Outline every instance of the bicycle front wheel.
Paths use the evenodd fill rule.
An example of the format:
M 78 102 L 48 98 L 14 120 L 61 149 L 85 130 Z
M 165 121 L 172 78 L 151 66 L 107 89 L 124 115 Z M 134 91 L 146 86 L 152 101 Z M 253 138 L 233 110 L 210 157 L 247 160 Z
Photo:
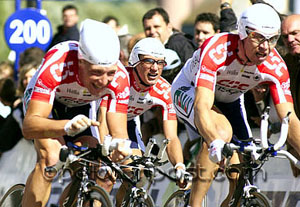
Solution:
M 22 205 L 22 199 L 25 187 L 25 185 L 23 184 L 17 184 L 13 186 L 5 193 L 5 194 L 2 198 L 0 202 L 0 207 L 21 207 Z
M 250 198 L 245 199 L 245 201 L 243 205 L 241 206 L 244 207 L 271 207 L 271 204 L 268 198 L 263 194 L 259 192 L 250 192 Z
M 98 186 L 92 186 L 89 188 L 89 192 L 85 194 L 83 200 L 82 207 L 112 207 L 113 205 L 111 200 L 107 192 L 102 188 Z
M 187 206 L 189 202 L 190 190 L 184 191 L 186 190 L 180 190 L 176 191 L 172 194 L 170 196 L 164 205 L 164 207 L 185 207 Z

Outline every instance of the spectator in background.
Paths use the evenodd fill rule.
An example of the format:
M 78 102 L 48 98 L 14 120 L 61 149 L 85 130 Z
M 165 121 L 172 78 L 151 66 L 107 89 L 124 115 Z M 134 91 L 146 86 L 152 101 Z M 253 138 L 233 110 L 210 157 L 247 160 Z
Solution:
M 0 64 L 0 79 L 9 77 L 13 79 L 14 75 L 14 72 L 13 65 L 7 61 L 2 61 Z
M 237 29 L 236 28 L 237 19 L 234 12 L 232 8 L 231 9 L 232 0 L 220 0 L 220 17 L 213 13 L 201 13 L 195 18 L 194 29 L 194 37 L 195 41 L 198 45 L 199 48 L 205 40 L 210 37 L 217 33 L 222 32 L 233 32 Z
M 67 5 L 63 8 L 62 12 L 63 20 L 63 25 L 58 26 L 57 30 L 59 30 L 57 32 L 54 36 L 48 48 L 48 50 L 53 46 L 61 42 L 69 40 L 74 40 L 78 41 L 79 39 L 79 31 L 77 27 L 77 24 L 79 20 L 78 12 L 77 8 L 73 5 Z
M 158 39 L 164 44 L 166 48 L 174 50 L 179 56 L 183 65 L 186 61 L 186 60 L 193 56 L 193 52 L 197 49 L 197 45 L 193 42 L 193 37 L 189 35 L 179 31 L 173 28 L 170 22 L 168 13 L 162 8 L 155 8 L 150 10 L 145 13 L 142 20 L 144 31 L 146 37 L 153 37 Z
M 194 38 L 195 42 L 199 45 L 197 46 L 200 47 L 206 39 L 214 35 L 215 34 L 220 32 L 220 19 L 216 14 L 210 13 L 201 13 L 196 17 L 194 25 Z
M 299 85 L 300 77 L 300 14 L 295 14 L 286 17 L 282 22 L 281 34 L 284 44 L 288 50 L 288 53 L 282 58 L 285 60 L 290 76 L 290 88 L 294 102 L 294 106 L 295 112 L 298 118 L 300 118 L 300 83 Z M 287 145 L 288 150 L 299 159 L 300 157 L 294 149 L 289 145 Z M 292 168 L 294 176 L 297 177 L 300 173 L 299 169 L 298 169 L 292 165 Z
M 0 191 L 6 192 L 7 188 L 17 183 L 25 183 L 28 176 L 35 164 L 37 158 L 36 153 L 32 140 L 27 140 L 23 138 L 22 131 L 22 125 L 24 117 L 23 108 L 23 103 L 20 101 L 23 95 L 25 89 L 29 81 L 35 72 L 39 64 L 35 65 L 30 64 L 26 64 L 19 69 L 19 74 L 17 94 L 19 101 L 17 105 L 13 107 L 12 111 L 0 126 L 0 156 L 1 154 L 0 163 L 0 175 L 1 173 L 0 182 Z M 14 84 L 13 80 L 11 84 Z
M 236 26 L 237 22 L 237 18 L 231 6 L 232 4 L 232 0 L 220 0 L 220 32 L 236 32 L 237 28 Z
M 7 94 L 10 90 L 10 98 L 12 104 L 16 99 L 16 94 L 18 95 L 19 100 L 15 107 L 13 107 L 12 113 L 7 117 L 3 123 L 0 128 L 0 154 L 11 149 L 17 144 L 19 140 L 23 137 L 21 129 L 22 129 L 22 124 L 24 116 L 23 109 L 23 105 L 21 101 L 25 90 L 30 80 L 33 76 L 37 69 L 39 65 L 27 64 L 19 69 L 19 77 L 17 94 L 16 92 L 13 80 L 6 88 Z
M 0 101 L 6 106 L 13 107 L 13 104 L 16 98 L 16 90 L 14 82 L 12 78 L 8 77 L 0 79 Z
M 143 32 L 136 34 L 132 36 L 133 37 L 129 40 L 128 45 L 128 53 L 130 54 L 132 50 L 132 49 L 137 42 L 142 39 L 146 37 L 144 32 Z
M 133 36 L 130 34 L 126 34 L 124 35 L 118 36 L 120 41 L 120 56 L 119 58 L 122 63 L 124 66 L 128 66 L 129 53 L 128 48 L 129 41 L 131 40 Z
M 117 34 L 118 34 L 118 32 L 120 29 L 120 25 L 119 21 L 116 17 L 109 15 L 110 16 L 106 16 L 103 20 L 102 22 L 106 23 L 107 24 L 112 27 Z
M 14 70 L 12 64 L 11 64 L 7 61 L 2 61 L 0 64 L 0 80 L 4 79 L 9 78 L 13 79 L 14 77 Z M 9 105 L 3 103 L 1 99 L 0 102 L 0 125 L 4 119 L 10 114 L 11 110 L 10 106 L 7 106 Z M 5 81 L 1 83 L 3 85 Z
M 20 54 L 19 63 L 19 67 L 21 67 L 27 64 L 37 64 L 39 65 L 41 63 L 44 56 L 44 51 L 41 49 L 37 47 L 32 47 L 28 48 Z

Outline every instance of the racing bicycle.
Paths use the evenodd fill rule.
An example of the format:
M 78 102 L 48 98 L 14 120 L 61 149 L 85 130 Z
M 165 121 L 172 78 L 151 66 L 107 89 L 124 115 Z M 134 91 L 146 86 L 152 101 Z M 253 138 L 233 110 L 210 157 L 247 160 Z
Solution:
M 230 201 L 228 204 L 224 202 L 220 206 L 239 207 L 272 207 L 271 203 L 267 197 L 262 193 L 258 187 L 253 184 L 253 180 L 264 164 L 271 157 L 280 157 L 282 156 L 287 158 L 298 168 L 300 168 L 300 161 L 288 152 L 282 149 L 287 139 L 289 118 L 290 112 L 283 118 L 280 131 L 280 135 L 278 141 L 274 144 L 269 143 L 267 136 L 268 130 L 269 106 L 265 111 L 262 116 L 260 132 L 262 138 L 258 140 L 253 139 L 245 141 L 233 140 L 233 143 L 225 143 L 223 150 L 223 154 L 227 159 L 225 166 L 225 174 L 230 178 L 231 173 L 237 173 L 238 176 L 236 185 L 232 195 L 229 194 Z M 240 164 L 229 164 L 229 161 L 232 156 L 234 151 L 237 151 L 242 157 Z
M 238 178 L 234 192 L 228 195 L 229 202 L 225 199 L 221 205 L 223 207 L 268 207 L 272 206 L 268 198 L 260 192 L 259 188 L 253 184 L 253 179 L 267 160 L 271 157 L 286 157 L 298 168 L 300 168 L 300 161 L 298 160 L 291 154 L 282 148 L 287 138 L 289 117 L 289 114 L 282 120 L 280 137 L 275 144 L 270 144 L 267 137 L 268 129 L 269 108 L 267 108 L 262 116 L 261 127 L 261 138 L 258 140 L 253 138 L 246 141 L 242 141 L 234 140 L 233 143 L 228 143 L 224 145 L 223 151 L 223 155 L 227 158 L 225 164 L 225 174 L 230 178 L 232 173 L 238 173 Z M 164 206 L 165 207 L 187 207 L 189 202 L 190 190 L 178 190 L 169 196 Z M 238 164 L 230 164 L 229 161 L 233 154 L 233 150 L 241 154 L 242 158 L 242 162 Z M 207 205 L 207 203 L 203 203 L 203 207 Z
M 73 143 L 69 142 L 66 146 L 62 146 L 59 156 L 59 160 L 55 166 L 49 166 L 44 169 L 45 173 L 58 173 L 59 179 L 61 179 L 66 171 L 69 171 L 72 176 L 71 185 L 69 189 L 65 188 L 61 195 L 65 195 L 62 201 L 59 205 L 65 207 L 83 207 L 87 206 L 92 207 L 113 207 L 112 202 L 109 195 L 104 189 L 97 185 L 95 181 L 90 178 L 90 176 L 95 170 L 95 166 L 99 166 L 99 162 L 96 162 L 100 156 L 102 148 L 100 145 L 95 148 L 89 148 L 87 147 L 74 145 Z M 26 186 L 22 184 L 18 184 L 11 187 L 6 193 L 0 202 L 0 207 L 21 207 L 23 193 Z M 75 152 L 80 153 L 75 155 Z

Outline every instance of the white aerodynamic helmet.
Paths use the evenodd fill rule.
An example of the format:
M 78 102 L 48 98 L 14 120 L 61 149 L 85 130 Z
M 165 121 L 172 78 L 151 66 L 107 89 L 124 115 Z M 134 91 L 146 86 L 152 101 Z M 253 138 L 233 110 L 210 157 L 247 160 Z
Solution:
M 132 66 L 133 66 L 140 61 L 139 56 L 140 55 L 149 55 L 158 58 L 165 58 L 165 48 L 164 46 L 158 39 L 150 37 L 147 37 L 137 42 L 134 46 L 130 54 L 129 60 L 129 64 Z
M 280 34 L 280 32 L 281 22 L 278 14 L 277 13 L 273 8 L 268 5 L 261 3 L 257 3 L 247 8 L 241 15 L 238 22 L 238 31 L 239 35 L 242 40 L 246 38 L 248 35 L 246 29 L 248 27 L 254 29 L 268 38 L 272 36 Z
M 104 66 L 110 66 L 114 64 L 118 61 L 120 53 L 120 43 L 117 35 L 115 31 L 111 27 L 104 23 L 95 20 L 89 19 L 85 19 L 81 24 L 79 44 L 78 53 L 78 58 L 86 60 L 92 64 Z

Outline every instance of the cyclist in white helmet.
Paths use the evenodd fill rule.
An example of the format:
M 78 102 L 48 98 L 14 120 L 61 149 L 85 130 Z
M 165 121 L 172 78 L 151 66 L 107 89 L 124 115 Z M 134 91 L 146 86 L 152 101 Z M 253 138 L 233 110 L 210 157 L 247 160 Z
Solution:
M 99 124 L 97 114 L 97 105 L 96 101 L 105 96 L 109 99 L 107 114 L 107 124 L 109 125 L 110 133 L 114 138 L 128 138 L 126 127 L 126 117 L 129 94 L 129 79 L 127 71 L 122 64 L 118 61 L 120 49 L 118 38 L 115 32 L 106 24 L 90 19 L 85 19 L 82 24 L 79 42 L 75 41 L 68 41 L 60 43 L 50 49 L 46 54 L 40 67 L 31 80 L 24 95 L 24 108 L 26 112 L 23 125 L 23 134 L 25 138 L 34 140 L 38 156 L 37 164 L 31 174 L 28 178 L 22 203 L 22 206 L 29 207 L 45 207 L 50 194 L 52 180 L 55 175 L 48 173 L 44 171 L 45 166 L 54 166 L 58 160 L 60 148 L 68 142 L 74 142 L 80 144 L 87 143 L 91 146 L 95 146 L 99 141 Z M 121 153 L 119 159 L 124 158 Z
M 198 157 L 197 164 L 197 175 L 193 180 L 190 205 L 194 207 L 202 206 L 202 201 L 210 186 L 215 172 L 223 158 L 221 153 L 225 142 L 229 142 L 235 139 L 244 140 L 251 137 L 251 131 L 247 122 L 242 95 L 255 86 L 268 83 L 277 113 L 281 119 L 290 111 L 292 112 L 290 118 L 289 141 L 300 153 L 300 123 L 294 112 L 292 99 L 289 87 L 289 76 L 285 63 L 275 49 L 276 44 L 280 34 L 280 20 L 276 10 L 265 4 L 255 4 L 246 9 L 240 16 L 238 26 L 238 35 L 234 34 L 222 33 L 215 35 L 210 39 L 206 40 L 187 62 L 172 84 L 172 98 L 177 114 L 181 118 L 203 137 L 205 141 Z M 228 206 L 228 203 L 221 206 Z
M 170 84 L 165 79 L 161 77 L 162 71 L 167 64 L 165 60 L 166 54 L 164 46 L 160 41 L 155 38 L 148 37 L 137 42 L 133 48 L 129 58 L 129 63 L 131 66 L 127 67 L 130 78 L 130 97 L 127 116 L 128 122 L 127 126 L 128 130 L 129 138 L 132 142 L 131 146 L 134 150 L 136 154 L 141 154 L 145 149 L 143 141 L 140 130 L 139 115 L 143 114 L 151 109 L 159 107 L 162 118 L 161 126 L 165 137 L 170 140 L 166 150 L 170 161 L 175 168 L 179 186 L 184 187 L 185 183 L 183 178 L 186 173 L 183 161 L 182 149 L 180 141 L 177 135 L 177 125 L 176 114 L 173 105 L 170 92 L 171 88 Z M 118 207 L 122 201 L 122 193 L 116 198 Z M 106 103 L 104 99 L 101 103 L 101 107 L 106 107 Z M 125 185 L 123 185 L 119 188 L 125 192 Z

